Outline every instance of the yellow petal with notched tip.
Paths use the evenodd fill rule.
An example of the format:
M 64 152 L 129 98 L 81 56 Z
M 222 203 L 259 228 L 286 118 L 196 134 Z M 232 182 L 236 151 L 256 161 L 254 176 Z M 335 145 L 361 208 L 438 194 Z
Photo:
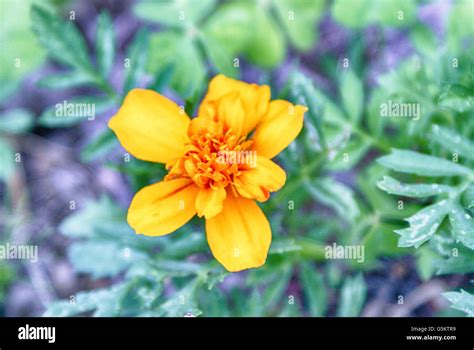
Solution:
M 223 210 L 213 218 L 206 220 L 206 236 L 211 250 L 215 258 L 229 271 L 233 272 L 261 266 L 265 263 L 271 241 L 271 230 L 269 222 L 254 200 L 241 197 L 235 197 L 231 191 L 229 191 L 225 200 Z

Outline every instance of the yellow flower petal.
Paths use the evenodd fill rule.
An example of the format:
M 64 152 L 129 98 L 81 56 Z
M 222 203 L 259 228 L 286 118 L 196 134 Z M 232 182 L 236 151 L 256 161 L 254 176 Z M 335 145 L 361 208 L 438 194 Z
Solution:
M 218 75 L 211 80 L 207 93 L 200 106 L 199 111 L 199 116 L 201 116 L 216 120 L 220 117 L 218 113 L 217 101 L 222 97 L 233 92 L 237 92 L 245 112 L 245 119 L 242 133 L 246 134 L 255 128 L 267 111 L 271 95 L 270 88 L 266 85 L 259 86 L 255 84 L 251 84 L 225 77 L 224 75 Z
M 274 100 L 270 101 L 269 107 L 266 114 L 262 117 L 261 123 L 264 123 L 272 119 L 277 116 L 283 112 L 289 111 L 291 107 L 293 104 L 285 100 Z
M 284 184 L 286 180 L 286 173 L 282 168 L 272 161 L 267 158 L 261 156 L 257 156 L 256 167 L 243 170 L 240 176 L 234 180 L 234 183 L 238 193 L 244 197 L 256 199 L 261 202 L 267 201 L 271 192 L 278 191 Z
M 195 204 L 198 188 L 190 179 L 181 178 L 167 181 L 162 181 L 143 188 L 135 195 L 130 205 L 128 212 L 127 220 L 130 226 L 139 234 L 143 234 L 149 236 L 158 236 L 167 234 L 173 232 L 191 219 L 196 214 Z
M 223 207 L 223 203 L 226 197 L 226 191 L 223 187 L 215 189 L 209 188 L 201 188 L 198 193 L 195 204 L 198 216 L 200 217 L 205 216 L 206 219 L 209 219 L 215 216 L 221 212 Z
M 264 214 L 254 200 L 241 197 L 235 197 L 230 190 L 225 201 L 223 210 L 216 216 L 210 219 L 206 220 L 206 233 L 208 242 L 211 250 L 215 258 L 229 271 L 233 272 L 261 266 L 265 263 L 268 251 L 271 241 L 271 229 L 268 221 Z
M 223 124 L 220 122 L 215 122 L 206 118 L 198 117 L 192 119 L 189 125 L 188 130 L 188 136 L 190 137 L 201 132 L 209 132 L 212 134 L 223 134 Z
M 302 128 L 303 124 L 304 113 L 308 110 L 307 107 L 297 105 L 295 106 L 287 101 L 275 100 L 270 103 L 270 107 L 268 113 L 264 116 L 263 121 L 257 128 L 253 138 L 254 143 L 251 147 L 257 151 L 258 155 L 266 157 L 271 159 L 279 153 L 291 143 L 298 135 Z
M 219 99 L 218 104 L 218 110 L 219 120 L 221 120 L 227 128 L 232 129 L 233 132 L 238 136 L 242 135 L 244 131 L 246 114 L 241 102 L 238 92 L 233 92 L 226 95 Z
M 129 152 L 137 158 L 147 161 L 163 163 L 167 163 L 183 155 L 184 153 L 184 144 L 188 139 L 187 134 L 187 130 L 189 123 L 189 118 L 185 113 L 180 111 L 179 107 L 173 102 L 152 90 L 134 89 L 129 92 L 117 114 L 114 115 L 109 122 L 109 127 L 114 131 L 123 147 Z

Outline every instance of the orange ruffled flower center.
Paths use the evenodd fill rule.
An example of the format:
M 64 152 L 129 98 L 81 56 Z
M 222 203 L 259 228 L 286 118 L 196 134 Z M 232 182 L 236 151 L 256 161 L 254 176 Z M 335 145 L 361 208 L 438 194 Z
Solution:
M 224 130 L 222 124 L 208 121 L 213 125 L 209 128 L 204 127 L 196 131 L 190 130 L 189 141 L 185 146 L 185 154 L 171 167 L 166 179 L 170 179 L 188 177 L 192 179 L 195 184 L 201 188 L 209 188 L 213 189 L 224 188 L 230 184 L 234 184 L 234 180 L 241 175 L 241 171 L 249 168 L 249 164 L 240 161 L 246 157 L 242 156 L 248 153 L 253 141 L 247 140 L 245 136 L 239 136 L 234 133 L 232 129 Z

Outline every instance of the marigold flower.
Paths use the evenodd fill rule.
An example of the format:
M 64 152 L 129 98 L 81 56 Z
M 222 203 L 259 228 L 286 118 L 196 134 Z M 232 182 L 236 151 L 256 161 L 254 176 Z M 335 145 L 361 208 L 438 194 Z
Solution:
M 191 119 L 173 102 L 154 91 L 141 89 L 135 89 L 129 92 L 117 113 L 109 122 L 109 127 L 114 131 L 123 147 L 138 159 L 152 162 L 165 163 L 168 173 L 162 181 L 143 188 L 135 195 L 128 210 L 127 221 L 137 234 L 159 236 L 171 233 L 186 223 L 196 214 L 206 219 L 206 234 L 208 243 L 215 258 L 230 272 L 262 266 L 265 262 L 271 241 L 271 230 L 269 222 L 255 200 L 263 202 L 269 198 L 270 193 L 279 190 L 287 179 L 283 169 L 271 160 L 294 140 L 302 129 L 304 114 L 308 108 L 282 100 L 270 100 L 270 87 L 250 84 L 218 75 L 211 81 L 206 95 L 199 108 L 197 117 Z

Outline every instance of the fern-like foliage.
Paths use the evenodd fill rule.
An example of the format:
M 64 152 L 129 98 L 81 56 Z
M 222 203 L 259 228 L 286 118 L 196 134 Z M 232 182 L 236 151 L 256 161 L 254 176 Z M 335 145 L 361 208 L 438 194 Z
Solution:
M 405 198 L 423 199 L 425 204 L 423 208 L 412 215 L 404 219 L 408 223 L 408 227 L 394 231 L 400 235 L 398 243 L 399 247 L 412 247 L 419 248 L 425 243 L 430 241 L 430 247 L 439 257 L 434 263 L 437 274 L 456 273 L 468 273 L 474 271 L 474 221 L 473 217 L 474 199 L 474 169 L 471 164 L 474 157 L 474 145 L 470 140 L 451 130 L 435 125 L 432 129 L 431 136 L 437 144 L 452 155 L 451 160 L 419 153 L 414 151 L 394 149 L 392 153 L 379 159 L 382 165 L 399 173 L 409 174 L 415 183 L 407 183 L 401 182 L 390 176 L 386 176 L 378 182 L 379 188 L 393 195 L 397 195 L 402 204 Z M 445 293 L 455 309 L 461 309 L 471 315 L 474 311 L 473 305 L 469 293 Z

